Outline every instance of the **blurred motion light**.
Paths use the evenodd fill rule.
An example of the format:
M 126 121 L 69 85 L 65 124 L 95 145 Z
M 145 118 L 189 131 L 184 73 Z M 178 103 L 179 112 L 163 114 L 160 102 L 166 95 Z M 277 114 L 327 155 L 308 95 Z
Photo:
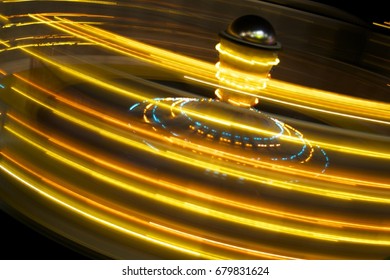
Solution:
M 236 19 L 229 25 L 225 31 L 220 32 L 221 42 L 215 47 L 219 52 L 220 61 L 216 64 L 217 70 L 217 77 L 221 86 L 216 92 L 217 97 L 221 100 L 242 107 L 250 107 L 256 105 L 258 102 L 256 95 L 260 91 L 265 88 L 269 77 L 269 73 L 273 66 L 279 63 L 277 52 L 281 48 L 281 44 L 277 42 L 275 32 L 272 26 L 268 21 L 261 17 L 256 15 L 246 15 Z M 244 91 L 249 94 L 239 93 L 233 90 Z

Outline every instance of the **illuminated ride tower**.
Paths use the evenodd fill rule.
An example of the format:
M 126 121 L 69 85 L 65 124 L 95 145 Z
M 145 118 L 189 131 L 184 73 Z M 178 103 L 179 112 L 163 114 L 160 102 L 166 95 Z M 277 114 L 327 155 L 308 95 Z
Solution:
M 247 15 L 238 18 L 229 25 L 226 31 L 220 33 L 221 42 L 215 47 L 219 52 L 220 61 L 216 64 L 217 69 L 216 76 L 219 82 L 219 88 L 214 92 L 218 98 L 174 97 L 157 98 L 132 105 L 130 111 L 163 137 L 169 138 L 171 143 L 188 146 L 194 145 L 212 153 L 217 151 L 242 158 L 258 161 L 278 162 L 289 165 L 302 164 L 308 163 L 313 157 L 318 159 L 320 171 L 324 172 L 328 165 L 328 159 L 324 151 L 314 146 L 296 129 L 252 107 L 258 103 L 261 92 L 266 86 L 269 78 L 269 73 L 273 66 L 279 63 L 277 52 L 282 46 L 275 39 L 275 33 L 270 23 L 261 17 L 253 15 Z M 150 147 L 155 148 L 152 144 L 148 143 Z M 314 169 L 318 171 L 318 166 Z
M 276 52 L 281 49 L 281 44 L 276 41 L 275 32 L 272 26 L 268 21 L 261 17 L 256 15 L 245 15 L 234 20 L 225 31 L 220 32 L 220 42 L 216 47 L 219 53 L 219 61 L 216 65 L 217 69 L 217 77 L 219 81 L 220 87 L 215 93 L 218 98 L 222 101 L 228 102 L 234 105 L 242 107 L 251 107 L 255 105 L 259 102 L 257 95 L 266 87 L 272 67 L 280 63 Z

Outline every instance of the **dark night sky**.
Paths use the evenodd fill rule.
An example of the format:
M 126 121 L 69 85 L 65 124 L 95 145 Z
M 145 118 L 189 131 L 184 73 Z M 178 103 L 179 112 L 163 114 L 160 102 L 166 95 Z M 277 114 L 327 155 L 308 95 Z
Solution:
M 360 19 L 360 21 L 365 23 L 364 25 L 374 31 L 390 35 L 390 29 L 376 26 L 372 24 L 374 22 L 383 24 L 385 21 L 390 22 L 390 14 L 386 1 L 380 0 L 363 1 L 351 0 L 260 0 L 262 1 L 280 5 L 297 9 L 315 14 L 349 22 L 352 15 L 356 19 Z M 346 18 L 344 12 L 349 14 Z M 356 20 L 352 22 L 356 25 Z M 341 14 L 344 14 L 342 17 Z
M 369 23 L 376 21 L 382 22 L 386 20 L 386 21 L 390 21 L 390 10 L 386 6 L 388 5 L 387 1 L 379 0 L 368 1 L 346 0 L 311 0 L 312 2 L 316 2 L 329 5 L 340 9 L 356 16 Z
M 359 25 L 363 25 L 372 30 L 386 35 L 390 35 L 390 29 L 371 24 L 374 22 L 382 24 L 385 22 L 390 22 L 390 13 L 387 7 L 387 2 L 383 0 L 360 1 L 354 0 L 260 0 L 262 1 L 280 5 L 297 9 L 319 15 L 356 24 L 360 21 Z M 351 21 L 352 17 L 356 20 Z

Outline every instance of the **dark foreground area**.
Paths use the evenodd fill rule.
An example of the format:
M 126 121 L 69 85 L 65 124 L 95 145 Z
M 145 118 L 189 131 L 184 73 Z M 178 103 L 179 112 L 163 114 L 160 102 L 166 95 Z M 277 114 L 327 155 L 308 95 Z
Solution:
M 0 220 L 2 223 L 2 228 L 0 236 L 3 244 L 7 244 L 9 246 L 2 246 L 0 253 L 0 259 L 3 260 L 86 260 L 91 259 L 91 255 L 83 249 L 79 248 L 67 241 L 67 245 L 60 244 L 62 238 L 53 234 L 55 233 L 45 233 L 44 230 L 32 222 L 21 216 L 15 213 L 8 213 L 0 209 Z

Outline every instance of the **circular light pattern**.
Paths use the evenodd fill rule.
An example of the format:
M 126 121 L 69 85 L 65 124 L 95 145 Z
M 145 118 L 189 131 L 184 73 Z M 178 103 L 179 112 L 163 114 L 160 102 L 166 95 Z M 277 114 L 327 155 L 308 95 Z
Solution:
M 187 141 L 194 141 L 203 143 L 198 141 L 207 141 L 206 145 L 214 144 L 232 152 L 238 154 L 244 151 L 252 159 L 267 161 L 281 161 L 291 164 L 303 164 L 309 162 L 313 155 L 324 155 L 324 165 L 321 172 L 324 173 L 329 164 L 329 159 L 321 148 L 316 148 L 296 129 L 253 108 L 246 110 L 229 105 L 214 99 L 198 98 L 155 98 L 152 103 L 147 101 L 130 106 L 130 111 L 149 124 L 155 129 L 162 129 L 169 133 L 173 136 L 183 138 Z

